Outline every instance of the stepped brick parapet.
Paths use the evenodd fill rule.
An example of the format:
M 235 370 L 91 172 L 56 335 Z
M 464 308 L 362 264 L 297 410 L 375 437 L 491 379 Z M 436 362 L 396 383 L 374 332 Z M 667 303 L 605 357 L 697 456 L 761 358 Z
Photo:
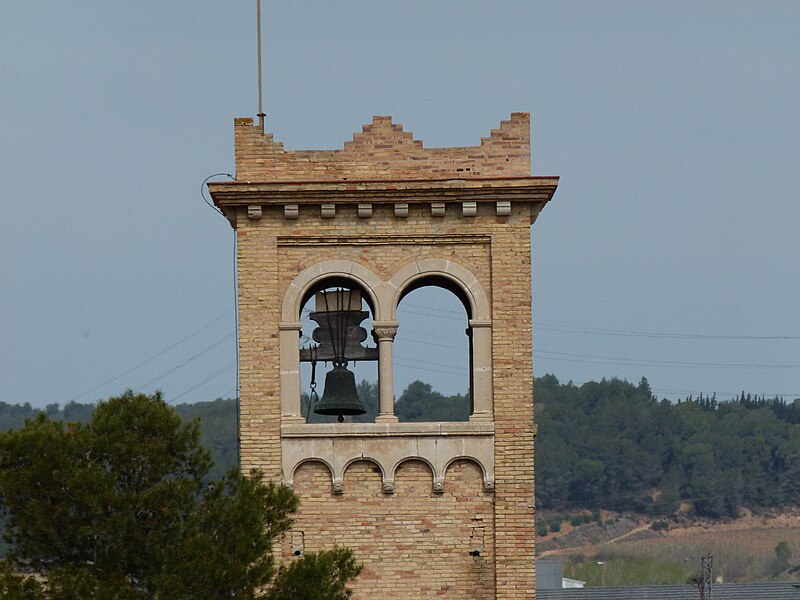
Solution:
M 255 181 L 306 181 L 386 180 L 512 177 L 528 177 L 531 171 L 530 153 L 529 115 L 525 113 L 512 113 L 510 120 L 505 121 L 477 146 L 427 149 L 399 124 L 394 124 L 390 116 L 377 116 L 339 150 L 308 150 L 286 151 L 283 144 L 274 140 L 272 135 L 263 133 L 250 118 L 235 119 L 236 165 L 237 179 Z

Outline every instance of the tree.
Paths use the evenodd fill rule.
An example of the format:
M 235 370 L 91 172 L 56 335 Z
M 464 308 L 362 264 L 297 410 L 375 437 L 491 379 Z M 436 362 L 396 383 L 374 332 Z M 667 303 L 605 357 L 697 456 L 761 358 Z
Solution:
M 789 563 L 792 555 L 791 549 L 787 541 L 781 541 L 776 546 L 774 550 L 775 552 L 775 559 L 772 566 L 774 575 L 778 575 L 789 567 Z
M 363 567 L 357 564 L 349 550 L 337 547 L 332 550 L 304 555 L 302 560 L 293 563 L 287 567 L 281 567 L 267 596 L 267 600 L 345 600 L 351 596 L 351 592 L 346 585 L 348 581 L 357 577 Z
M 457 394 L 452 396 L 445 396 L 438 392 L 432 390 L 431 385 L 417 380 L 407 386 L 395 404 L 395 412 L 401 422 L 452 421 L 469 421 L 470 409 L 469 396 Z
M 271 547 L 292 524 L 290 514 L 298 508 L 298 499 L 288 488 L 264 482 L 261 473 L 254 471 L 247 477 L 234 468 L 217 481 L 205 483 L 212 464 L 208 451 L 201 447 L 198 421 L 184 422 L 158 393 L 152 396 L 128 393 L 98 404 L 90 421 L 84 425 L 51 420 L 41 413 L 18 430 L 0 434 L 0 506 L 7 520 L 5 539 L 13 546 L 8 558 L 11 566 L 29 568 L 46 576 L 49 598 L 187 599 L 256 598 L 276 573 Z M 4 586 L 9 589 L 16 585 L 12 576 Z

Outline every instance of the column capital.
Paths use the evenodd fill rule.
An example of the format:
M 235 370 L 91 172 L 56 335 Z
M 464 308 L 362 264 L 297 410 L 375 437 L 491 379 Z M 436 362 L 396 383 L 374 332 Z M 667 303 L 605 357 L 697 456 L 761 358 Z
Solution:
M 399 323 L 395 321 L 373 321 L 372 326 L 373 326 L 372 331 L 373 337 L 378 341 L 388 340 L 389 341 L 393 341 L 396 335 Z
M 474 319 L 470 319 L 468 322 L 470 328 L 492 328 L 492 321 L 490 320 Z

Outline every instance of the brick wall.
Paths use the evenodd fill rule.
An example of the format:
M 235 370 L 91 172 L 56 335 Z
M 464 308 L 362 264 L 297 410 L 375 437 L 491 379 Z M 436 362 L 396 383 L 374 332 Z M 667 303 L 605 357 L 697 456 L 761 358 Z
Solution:
M 386 495 L 381 492 L 381 472 L 372 462 L 360 461 L 348 466 L 344 480 L 345 489 L 343 495 L 331 495 L 330 490 L 330 473 L 325 465 L 313 462 L 302 465 L 295 475 L 294 489 L 303 501 L 293 529 L 296 536 L 302 532 L 306 551 L 315 551 L 337 545 L 351 547 L 365 567 L 354 586 L 354 598 L 372 599 L 385 598 L 414 599 L 443 597 L 464 600 L 492 598 L 494 593 L 493 556 L 493 495 L 482 491 L 482 475 L 479 467 L 467 461 L 458 461 L 448 468 L 446 489 L 442 495 L 431 492 L 432 473 L 425 463 L 411 460 L 402 464 L 397 472 L 395 495 Z M 292 541 L 288 535 L 283 545 L 284 560 L 292 560 Z M 469 555 L 476 544 L 481 556 Z
M 250 118 L 235 119 L 236 167 L 236 179 L 248 181 L 326 181 L 388 179 L 425 179 L 529 176 L 531 171 L 530 158 L 529 113 L 512 113 L 510 120 L 505 121 L 477 146 L 427 149 L 399 124 L 394 124 L 389 116 L 378 116 L 340 150 L 313 150 L 285 151 L 282 143 L 274 141 L 272 134 L 263 134 Z

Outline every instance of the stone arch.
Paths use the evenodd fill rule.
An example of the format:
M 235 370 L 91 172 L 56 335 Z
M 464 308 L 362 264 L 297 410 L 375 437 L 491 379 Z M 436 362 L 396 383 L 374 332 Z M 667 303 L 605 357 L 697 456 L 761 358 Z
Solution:
M 426 491 L 430 493 L 432 487 L 438 480 L 435 467 L 430 461 L 423 457 L 419 456 L 408 456 L 397 462 L 393 470 L 393 490 L 404 495 L 409 493 L 410 490 L 413 495 L 413 490 L 416 488 L 418 492 Z M 400 469 L 405 465 L 425 465 L 425 475 L 423 479 L 411 477 L 399 473 Z M 404 480 L 406 484 L 409 489 L 404 486 Z
M 327 461 L 319 457 L 311 457 L 300 460 L 296 463 L 291 470 L 288 480 L 283 481 L 291 487 L 294 483 L 295 475 L 301 467 L 311 464 L 318 464 L 324 466 L 327 470 L 330 476 L 331 484 L 335 479 L 335 471 L 332 465 Z
M 455 462 L 464 461 L 474 463 L 480 470 L 484 478 L 486 478 L 488 474 L 487 470 L 481 460 L 473 456 L 462 455 L 453 457 L 445 463 L 443 469 L 445 478 L 447 471 Z
M 354 464 L 358 462 L 364 462 L 372 464 L 379 469 L 382 480 L 386 478 L 386 472 L 379 459 L 366 456 L 355 456 L 344 463 L 341 471 L 343 479 L 346 478 L 348 468 L 349 468 Z
M 325 280 L 342 281 L 351 281 L 357 284 L 365 293 L 365 300 L 373 311 L 373 320 L 381 320 L 384 310 L 383 306 L 378 302 L 377 291 L 382 287 L 380 278 L 365 266 L 348 260 L 327 260 L 312 265 L 302 270 L 288 286 L 283 298 L 281 314 L 282 323 L 293 323 L 297 321 L 304 301 L 308 296 L 308 292 L 317 284 Z
M 493 476 L 487 469 L 481 460 L 473 456 L 457 456 L 449 460 L 445 465 L 443 469 L 443 477 L 446 482 L 449 470 L 455 463 L 468 463 L 477 467 L 480 474 L 482 487 L 484 491 L 489 491 L 493 490 Z
M 397 305 L 405 294 L 416 288 L 414 284 L 419 281 L 430 281 L 434 283 L 437 279 L 446 284 L 441 286 L 451 290 L 465 303 L 465 307 L 471 320 L 489 321 L 491 317 L 491 309 L 488 296 L 483 286 L 471 271 L 456 262 L 445 259 L 422 259 L 407 264 L 394 273 L 388 283 L 388 288 L 392 291 L 389 319 L 396 320 Z
M 348 461 L 342 468 L 342 493 L 362 501 L 370 498 L 374 499 L 382 497 L 383 490 L 384 474 L 383 468 L 377 460 L 359 455 Z
M 406 294 L 425 285 L 434 285 L 449 290 L 460 299 L 468 315 L 470 332 L 470 384 L 472 404 L 470 421 L 491 421 L 493 417 L 493 373 L 492 360 L 491 303 L 484 287 L 478 279 L 469 269 L 452 260 L 429 258 L 415 261 L 407 264 L 396 271 L 386 285 L 386 290 L 392 295 L 389 300 L 390 318 L 396 323 L 398 305 Z
M 349 282 L 354 283 L 364 294 L 364 298 L 371 309 L 374 323 L 386 310 L 378 300 L 378 292 L 383 286 L 379 277 L 366 267 L 352 261 L 344 260 L 325 260 L 310 266 L 302 270 L 287 287 L 282 300 L 280 331 L 280 380 L 281 414 L 290 421 L 303 422 L 300 406 L 300 368 L 298 335 L 301 329 L 300 312 L 304 303 L 316 287 L 328 281 L 334 285 Z
M 422 462 L 428 466 L 430 470 L 432 479 L 436 477 L 437 474 L 435 465 L 428 459 L 422 456 L 414 455 L 407 455 L 396 461 L 391 470 L 391 475 L 393 479 L 396 475 L 397 471 L 404 463 L 414 461 Z

